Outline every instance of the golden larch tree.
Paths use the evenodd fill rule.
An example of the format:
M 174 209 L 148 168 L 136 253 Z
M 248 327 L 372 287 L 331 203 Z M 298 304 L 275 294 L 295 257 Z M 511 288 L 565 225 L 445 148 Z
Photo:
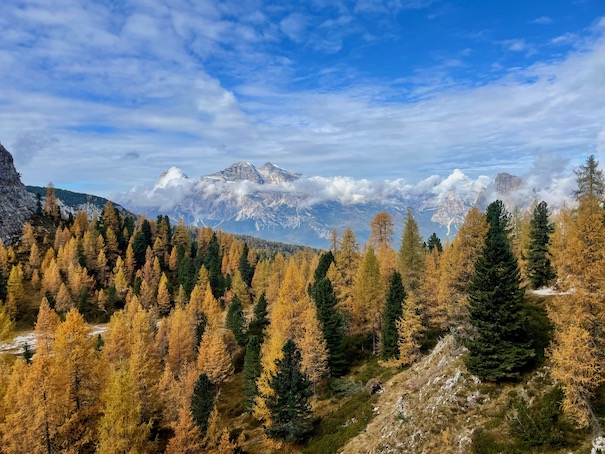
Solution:
M 94 339 L 90 337 L 83 318 L 77 310 L 73 309 L 67 313 L 65 320 L 57 329 L 54 344 L 55 360 L 50 372 L 54 384 L 60 391 L 57 398 L 56 409 L 59 415 L 58 439 L 59 449 L 78 450 L 84 450 L 91 446 L 95 438 L 94 431 L 98 413 L 98 402 L 100 386 L 100 374 Z
M 196 454 L 204 452 L 202 441 L 202 435 L 200 429 L 195 423 L 190 409 L 186 406 L 182 406 L 178 412 L 178 419 L 172 426 L 174 435 L 169 441 L 166 451 L 167 454 Z
M 354 297 L 352 312 L 351 328 L 353 333 L 366 334 L 370 333 L 372 337 L 373 353 L 376 354 L 377 350 L 377 336 L 381 327 L 384 302 L 384 294 L 379 266 L 374 250 L 370 245 L 365 252 L 355 280 Z
M 150 431 L 152 423 L 150 421 L 142 422 L 142 405 L 138 395 L 134 392 L 135 388 L 133 377 L 126 366 L 113 368 L 110 374 L 102 396 L 103 406 L 101 411 L 102 415 L 99 421 L 98 434 L 99 441 L 96 452 L 100 454 L 140 453 L 142 454 L 150 451 L 152 447 L 149 441 Z
M 197 359 L 197 367 L 198 373 L 205 373 L 213 383 L 220 386 L 227 378 L 233 374 L 234 370 L 230 354 L 224 341 L 223 336 L 218 328 L 210 326 L 205 331 L 200 344 Z
M 172 312 L 169 318 L 165 319 L 164 323 L 168 323 L 167 339 L 168 347 L 167 355 L 165 360 L 174 375 L 179 375 L 187 365 L 195 360 L 196 350 L 195 331 L 194 320 L 191 319 L 184 308 L 176 307 Z

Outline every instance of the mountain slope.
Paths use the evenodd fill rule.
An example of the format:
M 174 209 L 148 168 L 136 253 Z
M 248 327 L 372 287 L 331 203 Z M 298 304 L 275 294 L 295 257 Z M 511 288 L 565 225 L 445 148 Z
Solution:
M 375 417 L 361 434 L 350 440 L 340 452 L 344 454 L 383 453 L 463 454 L 474 453 L 550 453 L 589 452 L 592 442 L 590 433 L 580 432 L 555 421 L 559 417 L 553 417 L 551 427 L 544 431 L 546 436 L 561 436 L 558 442 L 553 437 L 553 443 L 534 446 L 523 444 L 523 437 L 530 435 L 517 422 L 533 424 L 537 421 L 531 419 L 523 420 L 518 413 L 523 408 L 515 405 L 521 398 L 533 409 L 534 405 L 554 399 L 555 413 L 560 412 L 556 403 L 558 388 L 550 376 L 548 367 L 544 366 L 531 373 L 518 383 L 496 385 L 482 382 L 467 371 L 463 359 L 466 350 L 451 335 L 447 335 L 437 345 L 430 354 L 408 369 L 398 374 L 386 383 L 374 409 Z
M 85 211 L 91 219 L 95 215 L 100 216 L 105 205 L 109 199 L 93 195 L 55 188 L 55 192 L 61 211 L 64 216 L 68 216 L 70 213 L 74 215 L 79 211 Z M 27 191 L 33 195 L 40 194 L 43 201 L 47 192 L 45 187 L 26 185 Z M 112 202 L 115 208 L 123 215 L 133 216 L 135 215 L 118 204 Z
M 35 201 L 32 195 L 28 193 L 25 187 L 20 180 L 20 176 L 15 169 L 12 155 L 0 143 L 0 239 L 5 243 L 9 243 L 15 240 L 19 235 L 24 224 L 31 216 L 35 210 Z

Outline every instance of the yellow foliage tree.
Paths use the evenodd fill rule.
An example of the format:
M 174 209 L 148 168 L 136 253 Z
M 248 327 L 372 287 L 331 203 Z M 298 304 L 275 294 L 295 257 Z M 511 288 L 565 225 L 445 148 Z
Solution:
M 550 356 L 553 363 L 552 376 L 562 384 L 564 393 L 563 406 L 564 411 L 581 427 L 586 427 L 595 422 L 594 415 L 590 402 L 590 398 L 597 387 L 604 382 L 602 354 L 597 347 L 589 331 L 579 326 L 572 325 L 565 328 L 556 330 Z
M 222 335 L 218 328 L 208 327 L 204 333 L 199 348 L 197 359 L 197 367 L 199 373 L 205 373 L 212 383 L 220 386 L 234 371 L 231 356 L 228 351 Z
M 157 298 L 157 303 L 160 313 L 166 314 L 170 312 L 171 306 L 171 299 L 168 287 L 168 280 L 165 274 L 162 274 L 159 284 Z
M 203 447 L 201 431 L 194 421 L 190 409 L 184 405 L 178 412 L 178 419 L 173 425 L 174 436 L 169 441 L 166 451 L 167 454 L 196 454 L 205 452 Z
M 441 256 L 436 246 L 426 257 L 424 265 L 424 272 L 419 291 L 419 296 L 424 302 L 426 311 L 425 312 L 426 322 L 428 326 L 435 328 L 440 328 L 446 325 L 447 319 L 447 308 L 439 298 L 439 291 L 441 275 L 440 268 L 441 260 Z
M 354 303 L 354 287 L 361 257 L 358 244 L 353 231 L 349 226 L 344 231 L 340 243 L 340 247 L 334 252 L 335 260 L 332 268 L 328 273 L 328 277 L 332 283 L 339 303 L 339 307 L 350 315 L 352 314 Z
M 384 302 L 384 294 L 379 266 L 374 250 L 370 245 L 365 252 L 355 280 L 353 307 L 351 313 L 351 327 L 353 333 L 365 334 L 372 333 L 373 353 L 376 354 L 377 350 L 377 336 L 381 327 Z
M 35 326 L 35 332 L 36 336 L 38 353 L 43 352 L 51 352 L 54 342 L 56 330 L 60 323 L 60 319 L 58 315 L 50 306 L 46 297 L 43 297 L 40 305 L 36 323 Z
M 102 415 L 99 422 L 99 441 L 96 453 L 103 454 L 138 453 L 143 454 L 151 451 L 151 446 L 149 439 L 152 421 L 142 422 L 142 407 L 139 397 L 135 392 L 135 383 L 127 367 L 119 367 L 112 370 L 103 393 L 103 402 Z
M 19 311 L 19 309 L 25 297 L 25 293 L 23 285 L 23 274 L 19 265 L 15 266 L 12 266 L 7 283 L 7 296 L 6 307 L 12 318 L 16 317 Z
M 239 300 L 242 304 L 245 309 L 251 304 L 251 299 L 249 291 L 247 286 L 244 282 L 242 278 L 241 273 L 237 271 L 234 276 L 232 283 L 232 287 L 231 288 L 233 293 L 237 296 Z
M 442 255 L 441 266 L 441 275 L 439 285 L 439 306 L 447 309 L 447 319 L 444 328 L 453 327 L 458 328 L 466 324 L 468 299 L 467 298 L 467 289 L 475 270 L 474 265 L 483 248 L 488 225 L 484 215 L 476 208 L 472 208 L 467 214 L 464 221 L 450 247 L 446 247 Z
M 130 355 L 131 343 L 132 343 L 131 334 L 131 325 L 124 311 L 119 311 L 114 313 L 111 317 L 105 337 L 105 343 L 103 349 L 103 357 L 107 364 L 116 366 L 121 363 L 127 360 Z
M 424 330 L 422 323 L 422 313 L 420 300 L 414 292 L 411 292 L 406 299 L 402 317 L 397 321 L 397 326 L 399 334 L 399 342 L 398 340 L 399 354 L 398 363 L 399 367 L 407 365 L 412 363 L 418 359 L 420 355 L 420 339 Z
M 217 407 L 215 406 L 209 417 L 207 431 L 203 441 L 204 447 L 204 452 L 210 454 L 235 454 L 238 445 L 230 441 L 227 429 L 221 428 L 219 415 Z
M 3 303 L 0 299 L 0 340 L 7 341 L 11 339 L 13 335 L 14 329 L 14 324 L 8 311 Z
M 31 248 L 36 242 L 34 230 L 30 222 L 26 222 L 22 229 L 20 248 L 21 252 L 30 252 Z
M 58 390 L 56 409 L 58 416 L 58 427 L 57 432 L 58 448 L 73 452 L 82 451 L 90 447 L 95 438 L 94 434 L 95 424 L 98 413 L 98 402 L 100 383 L 100 374 L 97 357 L 94 347 L 95 341 L 89 335 L 83 317 L 73 308 L 67 314 L 65 320 L 57 329 L 54 344 L 54 357 L 53 366 L 50 372 L 54 385 Z
M 165 361 L 174 375 L 179 375 L 185 368 L 188 364 L 194 361 L 196 352 L 195 331 L 194 321 L 188 315 L 185 309 L 181 307 L 177 307 L 172 312 L 169 318 L 163 323 L 168 323 L 167 337 L 168 349 Z
M 565 223 L 563 232 L 558 232 L 553 245 L 553 261 L 557 269 L 566 273 L 559 277 L 562 287 L 574 290 L 552 300 L 548 307 L 548 313 L 555 326 L 554 340 L 551 346 L 550 353 L 552 361 L 552 375 L 561 381 L 565 395 L 564 410 L 582 427 L 595 422 L 590 403 L 590 398 L 596 388 L 605 381 L 605 371 L 602 366 L 605 360 L 605 343 L 601 334 L 605 328 L 605 302 L 602 297 L 605 290 L 605 228 L 603 221 L 605 213 L 598 198 L 594 195 L 588 194 L 581 198 L 576 212 L 563 214 Z

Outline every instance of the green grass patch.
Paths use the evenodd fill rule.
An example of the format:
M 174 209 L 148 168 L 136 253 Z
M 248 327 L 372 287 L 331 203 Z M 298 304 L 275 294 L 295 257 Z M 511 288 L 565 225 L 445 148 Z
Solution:
M 346 443 L 349 440 L 364 430 L 367 425 L 374 416 L 373 408 L 378 396 L 371 396 L 362 390 L 351 397 L 339 408 L 319 421 L 315 428 L 314 435 L 307 445 L 302 450 L 302 452 L 309 453 L 329 454 L 338 452 Z
M 395 369 L 382 367 L 379 363 L 379 358 L 376 356 L 372 356 L 365 364 L 365 366 L 353 373 L 353 380 L 357 381 L 361 381 L 365 385 L 366 382 L 372 378 L 376 378 L 384 382 L 394 376 L 399 371 Z

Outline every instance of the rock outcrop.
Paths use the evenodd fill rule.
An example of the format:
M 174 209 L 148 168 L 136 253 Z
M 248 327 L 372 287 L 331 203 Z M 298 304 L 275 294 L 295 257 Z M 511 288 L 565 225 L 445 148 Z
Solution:
M 22 227 L 35 211 L 35 199 L 26 189 L 22 183 L 20 177 L 15 168 L 12 155 L 0 144 L 0 239 L 6 244 L 10 243 L 19 237 Z

